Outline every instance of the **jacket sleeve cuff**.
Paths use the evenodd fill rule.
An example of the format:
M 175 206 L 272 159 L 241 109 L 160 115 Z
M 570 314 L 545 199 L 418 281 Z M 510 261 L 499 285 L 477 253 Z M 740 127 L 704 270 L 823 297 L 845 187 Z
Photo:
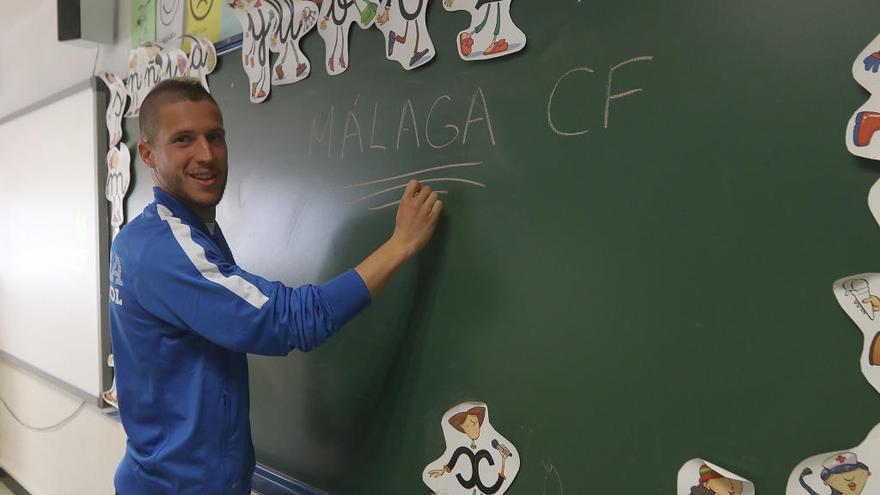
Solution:
M 321 286 L 323 292 L 337 323 L 337 328 L 346 324 L 371 303 L 371 299 L 368 289 L 359 274 L 354 269 L 350 269 Z

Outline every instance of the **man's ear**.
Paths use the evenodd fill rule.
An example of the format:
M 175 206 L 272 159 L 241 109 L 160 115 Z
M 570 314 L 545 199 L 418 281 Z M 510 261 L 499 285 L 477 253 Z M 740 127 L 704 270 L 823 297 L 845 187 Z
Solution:
M 137 145 L 137 149 L 138 153 L 142 160 L 149 168 L 154 169 L 156 165 L 155 164 L 155 157 L 152 149 L 148 142 L 140 138 Z

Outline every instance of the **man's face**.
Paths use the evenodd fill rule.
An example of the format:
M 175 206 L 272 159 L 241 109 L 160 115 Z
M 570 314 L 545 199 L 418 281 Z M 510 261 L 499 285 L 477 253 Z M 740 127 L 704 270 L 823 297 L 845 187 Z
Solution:
M 473 440 L 478 439 L 480 434 L 480 427 L 479 418 L 475 415 L 467 415 L 464 420 L 462 424 L 462 429 L 467 436 Z
M 705 482 L 704 485 L 718 495 L 741 495 L 743 488 L 743 482 L 739 480 L 734 480 L 721 477 L 723 478 L 717 478 L 711 479 Z
M 844 473 L 831 474 L 825 482 L 826 484 L 844 494 L 851 495 L 859 495 L 864 489 L 867 479 L 870 474 L 868 470 L 860 468 Z
M 141 142 L 138 149 L 144 162 L 153 170 L 157 186 L 169 193 L 189 207 L 203 219 L 213 219 L 215 207 L 221 199 L 226 185 L 228 166 L 226 145 L 221 112 L 217 106 L 209 100 L 196 101 L 182 101 L 163 105 L 159 111 L 158 130 L 154 139 L 147 143 Z

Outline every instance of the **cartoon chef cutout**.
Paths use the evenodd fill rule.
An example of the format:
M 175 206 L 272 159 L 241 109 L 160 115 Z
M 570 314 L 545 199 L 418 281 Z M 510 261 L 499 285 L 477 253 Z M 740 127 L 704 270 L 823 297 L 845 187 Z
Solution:
M 453 495 L 501 495 L 510 487 L 520 467 L 520 455 L 510 441 L 498 433 L 490 423 L 487 404 L 477 402 L 467 402 L 456 406 L 447 411 L 442 417 L 441 424 L 447 448 L 442 456 L 426 466 L 422 475 L 423 482 L 435 493 Z

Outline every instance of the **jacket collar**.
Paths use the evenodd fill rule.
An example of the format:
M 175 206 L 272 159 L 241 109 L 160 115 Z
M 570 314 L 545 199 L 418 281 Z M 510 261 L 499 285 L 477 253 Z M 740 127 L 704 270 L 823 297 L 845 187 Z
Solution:
M 172 195 L 158 187 L 154 185 L 153 190 L 155 202 L 161 204 L 169 209 L 175 217 L 180 218 L 184 223 L 196 228 L 203 232 L 207 237 L 212 237 L 203 221 L 189 208 Z

